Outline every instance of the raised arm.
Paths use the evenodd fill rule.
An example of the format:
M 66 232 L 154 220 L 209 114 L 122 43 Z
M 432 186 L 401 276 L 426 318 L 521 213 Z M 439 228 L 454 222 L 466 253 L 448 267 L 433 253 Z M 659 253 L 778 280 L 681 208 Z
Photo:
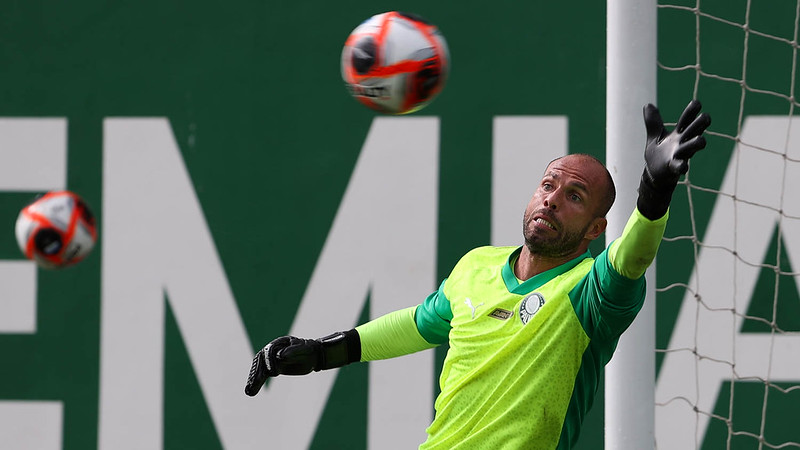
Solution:
M 627 278 L 636 279 L 643 275 L 656 256 L 666 225 L 668 210 L 674 190 L 681 175 L 685 174 L 689 166 L 689 159 L 698 151 L 707 146 L 703 133 L 712 121 L 707 113 L 700 114 L 701 105 L 699 101 L 692 100 L 685 109 L 672 132 L 666 131 L 658 108 L 651 104 L 645 105 L 643 112 L 647 135 L 645 150 L 645 167 L 641 178 L 636 209 L 628 221 L 621 237 L 614 242 L 609 250 L 609 260 L 616 271 Z

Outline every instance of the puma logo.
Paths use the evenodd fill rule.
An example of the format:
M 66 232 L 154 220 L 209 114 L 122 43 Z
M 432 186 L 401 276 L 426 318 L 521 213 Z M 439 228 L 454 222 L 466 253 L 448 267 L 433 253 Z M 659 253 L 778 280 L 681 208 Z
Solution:
M 465 303 L 471 310 L 471 315 L 473 320 L 475 317 L 476 312 L 477 308 L 485 304 L 482 302 L 474 306 L 473 306 L 472 302 L 470 298 L 465 298 L 464 304 Z

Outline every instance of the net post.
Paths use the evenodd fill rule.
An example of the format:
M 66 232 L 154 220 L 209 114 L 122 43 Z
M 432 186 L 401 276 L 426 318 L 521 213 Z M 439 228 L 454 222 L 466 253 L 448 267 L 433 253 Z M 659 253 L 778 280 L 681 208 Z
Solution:
M 657 0 L 609 0 L 607 6 L 606 164 L 617 186 L 617 199 L 608 216 L 606 244 L 619 237 L 636 202 L 638 183 L 642 172 L 645 131 L 642 115 L 643 104 L 656 102 L 657 34 Z M 606 369 L 605 390 L 605 448 L 617 450 L 655 449 L 655 262 L 646 273 L 647 287 L 645 305 L 634 322 L 621 338 L 616 352 Z

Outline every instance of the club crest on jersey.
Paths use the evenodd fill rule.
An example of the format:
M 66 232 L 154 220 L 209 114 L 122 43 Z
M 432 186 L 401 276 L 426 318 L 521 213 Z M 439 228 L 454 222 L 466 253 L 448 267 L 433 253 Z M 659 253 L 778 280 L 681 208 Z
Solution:
M 532 293 L 523 299 L 519 308 L 519 315 L 523 324 L 526 324 L 540 309 L 544 305 L 545 301 L 544 297 L 538 293 Z

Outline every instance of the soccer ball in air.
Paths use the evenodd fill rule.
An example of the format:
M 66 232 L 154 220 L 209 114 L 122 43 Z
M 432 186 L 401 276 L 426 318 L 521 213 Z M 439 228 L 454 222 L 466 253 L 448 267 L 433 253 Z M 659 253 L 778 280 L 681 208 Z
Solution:
M 436 26 L 414 14 L 392 11 L 373 16 L 362 23 L 352 31 L 345 43 L 341 59 L 342 76 L 351 95 L 368 107 L 380 112 L 391 114 L 405 114 L 420 110 L 432 101 L 444 87 L 449 69 L 449 55 L 446 41 Z
M 72 265 L 84 259 L 93 248 L 97 237 L 97 231 L 94 217 L 85 202 L 75 193 L 68 191 L 51 191 L 37 198 L 21 210 L 16 221 L 16 238 L 20 249 L 27 258 L 33 260 L 41 267 L 48 269 L 55 269 Z

